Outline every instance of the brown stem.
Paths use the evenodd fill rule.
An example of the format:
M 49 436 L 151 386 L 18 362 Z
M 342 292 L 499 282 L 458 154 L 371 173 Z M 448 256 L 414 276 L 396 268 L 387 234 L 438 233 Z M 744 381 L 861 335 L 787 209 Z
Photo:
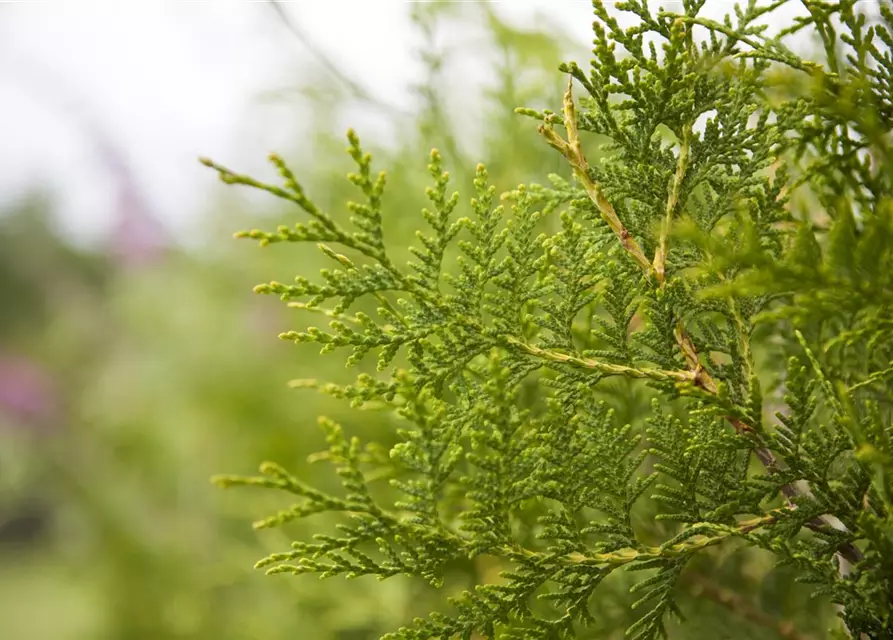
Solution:
M 670 229 L 679 201 L 681 187 L 688 169 L 690 158 L 690 139 L 692 132 L 691 125 L 685 124 L 683 129 L 676 169 L 671 185 L 660 236 L 659 245 L 655 253 L 653 268 L 658 281 L 662 286 L 665 281 L 666 263 L 668 248 L 668 240 Z
M 631 235 L 617 215 L 613 207 L 604 194 L 600 186 L 589 175 L 589 166 L 582 149 L 577 126 L 575 108 L 572 92 L 572 78 L 569 78 L 568 87 L 564 96 L 563 111 L 564 123 L 568 138 L 566 141 L 551 128 L 551 119 L 537 129 L 549 145 L 558 150 L 568 161 L 576 176 L 599 211 L 602 217 L 619 239 L 622 246 L 649 276 L 653 271 L 651 263 L 638 243 Z
M 540 348 L 510 337 L 507 342 L 514 347 L 530 355 L 555 362 L 567 363 L 581 368 L 596 370 L 609 375 L 621 375 L 633 378 L 645 378 L 662 381 L 689 382 L 695 382 L 695 378 L 690 372 L 682 370 L 665 370 L 649 368 L 643 369 L 599 361 L 589 358 L 583 358 L 550 350 Z
M 692 571 L 688 571 L 683 574 L 683 580 L 692 587 L 691 591 L 695 597 L 706 597 L 727 608 L 740 617 L 762 627 L 774 630 L 777 635 L 786 640 L 810 640 L 810 637 L 802 634 L 797 631 L 790 620 L 778 619 L 763 612 L 756 608 L 745 598 L 731 590 L 722 587 L 703 574 Z
M 674 545 L 665 545 L 654 547 L 643 546 L 635 548 L 628 547 L 608 552 L 586 554 L 574 552 L 557 559 L 562 563 L 569 565 L 623 566 L 632 563 L 664 558 L 687 556 L 719 544 L 736 536 L 743 536 L 761 528 L 775 523 L 784 509 L 778 509 L 759 517 L 739 522 L 733 526 L 714 523 L 702 523 L 693 525 L 704 532 Z M 518 546 L 506 546 L 501 548 L 506 557 L 520 555 L 530 559 L 542 558 L 542 553 Z

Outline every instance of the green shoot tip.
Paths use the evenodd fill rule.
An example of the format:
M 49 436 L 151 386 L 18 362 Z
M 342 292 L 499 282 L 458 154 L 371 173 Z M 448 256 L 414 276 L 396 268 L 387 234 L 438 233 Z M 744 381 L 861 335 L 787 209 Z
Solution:
M 295 379 L 288 381 L 287 386 L 290 388 L 315 388 L 319 386 L 318 380 L 314 379 Z
M 239 478 L 229 475 L 214 475 L 209 479 L 211 484 L 219 488 L 228 488 L 240 484 Z

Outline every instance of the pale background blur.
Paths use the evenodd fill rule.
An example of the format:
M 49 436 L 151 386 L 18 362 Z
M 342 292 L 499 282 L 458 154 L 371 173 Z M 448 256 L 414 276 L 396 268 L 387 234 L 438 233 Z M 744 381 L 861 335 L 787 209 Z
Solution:
M 170 0 L 53 0 L 42 2 L 25 0 L 0 4 L 0 91 L 3 95 L 0 125 L 0 203 L 8 203 L 36 184 L 54 189 L 65 230 L 79 239 L 102 239 L 114 219 L 113 183 L 89 133 L 106 135 L 139 177 L 139 189 L 162 222 L 177 233 L 186 230 L 214 184 L 194 159 L 204 154 L 250 170 L 263 165 L 267 153 L 299 141 L 306 131 L 295 90 L 314 74 L 326 74 L 326 68 L 285 24 L 268 2 L 243 0 L 174 1 Z M 373 97 L 407 113 L 417 107 L 408 88 L 423 77 L 416 51 L 421 41 L 409 22 L 410 3 L 398 0 L 300 0 L 277 3 L 314 47 Z M 553 25 L 584 46 L 590 37 L 589 3 L 585 0 L 515 0 L 490 3 L 500 16 L 521 27 Z M 479 84 L 488 80 L 488 69 L 472 59 L 484 38 L 472 24 L 465 37 L 446 36 L 461 54 L 452 73 L 463 82 L 461 91 L 471 97 Z M 385 141 L 388 134 L 362 124 L 376 117 L 360 107 L 345 116 L 341 129 L 353 126 Z
M 289 505 L 279 496 L 219 491 L 207 481 L 216 472 L 252 473 L 263 460 L 273 459 L 331 490 L 331 473 L 305 461 L 324 444 L 315 425 L 318 414 L 332 415 L 370 439 L 392 441 L 394 428 L 383 416 L 359 417 L 341 404 L 286 388 L 291 378 L 350 379 L 341 362 L 280 342 L 276 334 L 301 323 L 276 300 L 259 298 L 250 291 L 257 282 L 311 274 L 324 264 L 303 246 L 265 252 L 231 237 L 240 228 L 288 223 L 297 213 L 266 195 L 227 187 L 197 161 L 200 155 L 271 182 L 277 178 L 265 158 L 273 150 L 285 157 L 316 199 L 339 217 L 350 191 L 344 133 L 352 125 L 392 172 L 389 221 L 394 245 L 408 245 L 424 197 L 426 150 L 441 144 L 458 175 L 487 158 L 504 189 L 556 162 L 511 108 L 561 91 L 556 66 L 573 49 L 586 56 L 590 12 L 585 2 L 428 3 L 336 1 L 279 3 L 218 0 L 210 2 L 57 0 L 0 4 L 0 640 L 371 639 L 439 606 L 445 597 L 398 578 L 388 583 L 268 579 L 251 567 L 258 558 L 326 525 L 325 521 L 268 532 L 253 533 L 250 521 Z

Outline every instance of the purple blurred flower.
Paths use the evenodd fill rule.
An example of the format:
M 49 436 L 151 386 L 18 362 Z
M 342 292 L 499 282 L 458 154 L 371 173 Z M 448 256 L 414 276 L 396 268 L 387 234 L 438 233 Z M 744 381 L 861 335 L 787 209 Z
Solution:
M 45 427 L 51 425 L 59 415 L 59 396 L 55 383 L 45 369 L 36 363 L 23 357 L 0 355 L 0 414 L 6 414 L 16 422 L 30 426 Z
M 119 189 L 117 208 L 117 220 L 112 232 L 110 250 L 122 266 L 142 266 L 153 263 L 162 258 L 169 244 L 167 232 L 155 216 L 147 208 L 143 200 L 129 183 Z

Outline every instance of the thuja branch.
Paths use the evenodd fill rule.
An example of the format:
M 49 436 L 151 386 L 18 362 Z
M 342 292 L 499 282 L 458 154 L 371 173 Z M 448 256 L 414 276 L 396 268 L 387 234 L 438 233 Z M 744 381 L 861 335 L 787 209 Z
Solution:
M 658 246 L 653 263 L 648 261 L 639 245 L 630 235 L 601 189 L 590 177 L 587 162 L 579 139 L 572 87 L 573 78 L 569 79 L 563 102 L 564 121 L 568 137 L 566 142 L 549 126 L 549 115 L 538 130 L 550 145 L 562 153 L 578 178 L 625 250 L 632 256 L 647 276 L 654 275 L 660 289 L 666 284 L 666 260 L 668 255 L 670 227 L 678 206 L 682 185 L 689 167 L 692 130 L 689 123 L 684 126 L 675 170 L 670 187 Z M 624 375 L 628 377 L 691 382 L 714 396 L 719 390 L 717 383 L 701 363 L 697 350 L 682 321 L 677 319 L 674 330 L 674 337 L 689 367 L 689 371 L 675 372 L 651 369 L 639 369 L 604 363 L 546 351 L 516 341 L 515 344 L 529 353 L 555 361 L 565 362 L 586 368 L 596 369 L 611 375 Z M 758 444 L 753 449 L 757 458 L 771 476 L 782 472 L 778 459 L 769 448 Z M 729 415 L 725 418 L 739 434 L 763 439 L 761 434 L 739 417 Z M 792 484 L 786 484 L 780 489 L 788 506 L 794 508 L 797 499 L 806 494 Z M 852 563 L 862 560 L 862 554 L 852 543 L 844 543 L 838 550 L 839 555 Z M 807 523 L 812 530 L 826 530 L 835 528 L 826 517 L 820 516 Z M 739 312 L 734 308 L 739 330 L 743 329 Z M 748 342 L 745 352 L 749 368 L 751 355 Z M 741 339 L 747 343 L 749 337 L 742 334 Z
M 215 165 L 225 182 L 261 188 L 298 204 L 312 219 L 272 233 L 247 232 L 259 242 L 312 242 L 341 265 L 316 283 L 300 275 L 292 287 L 273 282 L 258 288 L 311 310 L 329 299 L 341 300 L 327 315 L 331 330 L 286 331 L 285 338 L 351 350 L 348 366 L 377 353 L 377 369 L 388 381 L 364 373 L 347 386 L 301 382 L 362 408 L 393 407 L 399 424 L 389 456 L 327 425 L 328 460 L 342 481 L 344 498 L 314 490 L 273 470 L 271 478 L 248 482 L 299 494 L 302 504 L 261 522 L 264 527 L 325 511 L 347 515 L 336 532 L 269 560 L 299 560 L 276 571 L 333 575 L 420 576 L 436 586 L 461 559 L 491 556 L 514 566 L 497 581 L 483 577 L 456 602 L 456 614 L 419 619 L 393 636 L 405 640 L 457 637 L 573 638 L 593 617 L 592 596 L 614 568 L 649 571 L 632 589 L 646 593 L 632 608 L 648 603 L 626 633 L 636 640 L 666 637 L 665 619 L 677 611 L 674 589 L 691 555 L 734 538 L 768 551 L 840 605 L 853 636 L 886 637 L 892 622 L 884 596 L 893 592 L 890 565 L 890 406 L 877 401 L 888 385 L 892 346 L 875 317 L 887 317 L 893 223 L 880 203 L 893 191 L 883 167 L 852 165 L 871 136 L 892 130 L 886 100 L 893 62 L 879 47 L 893 41 L 891 14 L 867 29 L 852 0 L 839 3 L 840 27 L 830 28 L 831 5 L 815 12 L 809 25 L 821 21 L 843 78 L 860 79 L 850 104 L 830 104 L 827 90 L 804 87 L 812 96 L 769 91 L 771 59 L 811 70 L 782 41 L 808 22 L 797 22 L 770 40 L 756 20 L 768 10 L 751 2 L 720 24 L 700 19 L 702 0 L 686 1 L 683 16 L 649 11 L 646 2 L 617 3 L 612 10 L 630 12 L 639 25 L 629 28 L 596 0 L 592 72 L 566 65 L 590 96 L 575 106 L 570 79 L 560 113 L 522 111 L 543 121 L 538 133 L 569 163 L 576 185 L 551 175 L 552 188 L 527 184 L 503 196 L 512 210 L 497 204 L 484 167 L 477 169 L 470 215 L 458 220 L 438 154 L 432 152 L 427 207 L 412 262 L 398 269 L 385 252 L 382 226 L 384 174 L 376 181 L 353 133 L 349 152 L 360 168 L 350 178 L 367 200 L 348 204 L 350 228 L 315 207 L 282 163 L 283 187 L 270 187 Z M 794 186 L 811 191 L 829 220 L 820 239 L 811 225 L 789 225 L 795 213 L 779 193 Z M 786 411 L 775 428 L 764 427 L 760 378 L 784 379 Z M 660 398 L 643 426 L 640 386 L 592 384 L 608 376 L 646 380 Z M 582 129 L 612 141 L 603 169 L 590 166 L 579 136 Z M 754 334 L 755 323 L 778 313 L 810 336 L 810 344 L 795 344 L 787 327 Z M 359 299 L 378 302 L 378 320 L 358 310 L 350 319 L 343 313 Z M 537 236 L 542 216 L 561 207 L 560 229 Z M 738 521 L 762 513 L 778 491 L 787 506 L 751 521 Z M 328 247 L 341 243 L 371 259 L 356 262 Z M 369 492 L 368 481 L 388 476 L 393 492 Z M 858 564 L 850 577 L 835 572 L 835 556 Z M 775 358 L 754 358 L 766 346 L 789 362 L 786 376 Z M 462 253 L 453 270 L 444 263 L 454 241 Z M 683 523 L 669 541 L 657 520 Z M 684 214 L 691 229 L 676 245 L 675 228 Z M 674 148 L 659 140 L 663 126 L 677 134 Z M 857 106 L 875 109 L 860 123 Z M 590 324 L 581 332 L 575 326 L 585 312 Z M 710 592 L 724 602 L 740 607 L 723 592 Z M 648 456 L 654 460 L 654 473 L 642 473 Z M 699 265 L 722 280 L 699 276 Z M 750 468 L 754 455 L 765 471 Z

